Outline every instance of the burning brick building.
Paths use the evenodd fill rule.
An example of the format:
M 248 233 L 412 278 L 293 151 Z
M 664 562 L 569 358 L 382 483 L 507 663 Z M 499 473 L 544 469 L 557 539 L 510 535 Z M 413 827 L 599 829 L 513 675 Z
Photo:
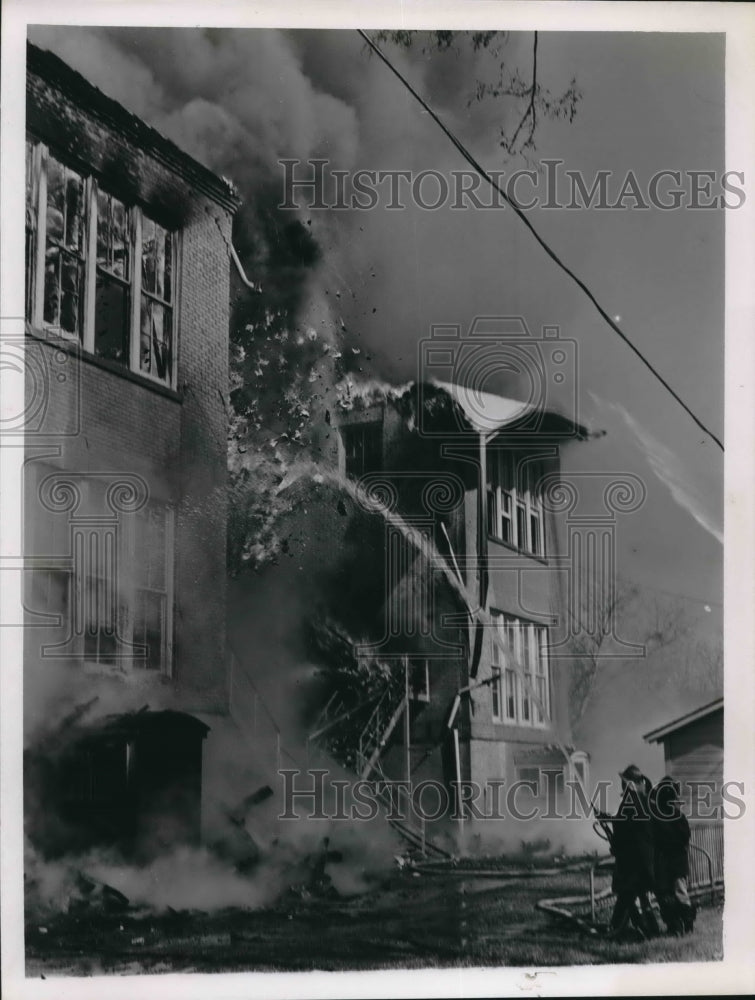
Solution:
M 227 375 L 231 220 L 239 204 L 233 188 L 92 85 L 53 54 L 27 46 L 26 233 L 26 342 L 27 400 L 25 480 L 27 743 L 48 698 L 56 713 L 69 702 L 94 696 L 113 710 L 148 706 L 171 716 L 161 739 L 150 737 L 154 760 L 172 758 L 165 780 L 177 774 L 199 795 L 198 747 L 208 727 L 182 723 L 179 715 L 225 713 L 228 699 L 225 608 Z M 98 798 L 122 771 L 126 782 L 145 719 L 109 740 L 112 764 L 89 763 L 87 775 L 73 775 L 71 796 Z M 186 808 L 190 839 L 198 836 L 196 803 Z M 205 746 L 205 769 L 213 755 L 211 734 Z M 182 762 L 176 762 L 176 745 L 187 747 Z

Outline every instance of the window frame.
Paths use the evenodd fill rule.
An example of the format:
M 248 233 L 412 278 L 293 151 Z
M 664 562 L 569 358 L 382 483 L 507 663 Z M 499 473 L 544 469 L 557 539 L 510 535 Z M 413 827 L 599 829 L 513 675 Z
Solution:
M 488 499 L 488 532 L 494 539 L 523 553 L 545 560 L 547 553 L 544 510 L 541 493 L 536 486 L 545 476 L 544 462 L 546 455 L 530 455 L 500 446 L 487 448 L 486 488 Z
M 537 729 L 548 728 L 552 723 L 551 668 L 548 654 L 548 626 L 494 610 L 492 616 L 495 628 L 501 635 L 506 648 L 513 648 L 513 655 L 529 679 L 531 690 L 527 689 L 517 669 L 508 664 L 498 642 L 491 636 L 491 659 L 493 722 Z M 542 699 L 545 710 L 544 714 L 532 696 L 531 689 Z M 495 711 L 497 699 L 499 710 Z
M 178 336 L 182 256 L 182 230 L 168 228 L 144 205 L 127 201 L 89 171 L 27 133 L 25 149 L 31 149 L 32 224 L 26 228 L 26 246 L 31 245 L 34 259 L 24 263 L 30 286 L 27 295 L 27 321 L 35 330 L 60 337 L 65 342 L 77 344 L 81 350 L 108 364 L 120 367 L 153 383 L 175 391 L 178 383 L 179 340 Z M 44 320 L 45 254 L 47 239 L 47 184 L 50 158 L 82 177 L 84 193 L 84 212 L 82 248 L 83 276 L 82 280 L 81 327 L 78 335 L 71 334 Z M 98 265 L 97 259 L 98 195 L 100 191 L 121 203 L 128 213 L 129 271 L 127 302 L 128 359 L 124 363 L 98 355 L 95 342 L 95 317 Z M 140 323 L 142 302 L 146 297 L 170 312 L 170 377 L 162 378 L 141 366 L 140 353 L 141 328 Z M 145 218 L 171 235 L 171 301 L 165 300 L 142 287 L 142 258 L 141 235 Z M 121 280 L 107 270 L 108 279 Z
M 24 507 L 26 514 L 24 550 L 30 564 L 25 583 L 24 602 L 27 611 L 37 619 L 42 614 L 59 620 L 47 622 L 29 619 L 29 627 L 55 628 L 61 642 L 51 636 L 50 649 L 59 646 L 65 659 L 74 658 L 90 669 L 120 668 L 136 675 L 148 674 L 171 678 L 174 670 L 175 572 L 175 509 L 173 504 L 154 498 L 138 511 L 117 514 L 116 545 L 102 547 L 102 535 L 89 542 L 90 560 L 93 543 L 98 552 L 93 565 L 88 565 L 83 552 L 72 551 L 71 519 L 66 513 L 46 510 L 39 500 L 40 485 L 49 475 L 64 474 L 76 479 L 86 510 L 97 512 L 94 517 L 87 514 L 83 520 L 94 523 L 100 521 L 104 499 L 103 485 L 95 478 L 89 479 L 45 462 L 29 462 L 25 467 Z M 151 668 L 146 665 L 150 654 L 109 656 L 101 651 L 114 627 L 115 653 L 120 639 L 125 649 L 129 644 L 141 644 L 136 632 L 140 592 L 163 595 L 163 623 L 159 667 Z M 138 568 L 141 549 L 151 544 L 152 536 L 140 528 L 140 518 L 159 512 L 163 519 L 162 586 L 140 579 Z M 50 607 L 49 593 L 53 576 L 61 582 L 60 607 Z M 114 564 L 118 567 L 117 587 L 111 584 Z M 77 624 L 72 620 L 75 607 L 81 619 Z M 45 602 L 45 608 L 36 607 L 40 595 Z

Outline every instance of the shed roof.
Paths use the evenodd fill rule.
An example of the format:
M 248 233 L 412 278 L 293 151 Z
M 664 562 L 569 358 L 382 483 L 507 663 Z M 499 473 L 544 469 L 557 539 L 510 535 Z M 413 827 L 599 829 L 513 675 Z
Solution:
M 719 711 L 723 711 L 724 699 L 720 697 L 713 701 L 659 727 L 643 736 L 644 740 L 648 742 L 660 742 L 666 737 L 682 729 L 687 726 Z

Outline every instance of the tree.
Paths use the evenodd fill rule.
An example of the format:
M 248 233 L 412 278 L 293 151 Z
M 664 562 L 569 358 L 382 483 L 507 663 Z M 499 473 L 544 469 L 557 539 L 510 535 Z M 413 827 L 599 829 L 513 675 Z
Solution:
M 679 601 L 662 599 L 655 595 L 643 594 L 640 588 L 625 581 L 619 581 L 593 613 L 590 631 L 585 626 L 588 616 L 586 607 L 570 608 L 568 613 L 573 637 L 570 643 L 572 657 L 569 690 L 569 707 L 572 726 L 577 727 L 585 714 L 603 662 L 621 660 L 622 640 L 644 647 L 646 661 L 672 646 L 679 648 L 689 641 L 694 628 L 687 606 Z M 667 684 L 677 668 L 668 668 L 668 660 L 665 656 L 661 664 L 663 668 L 662 681 Z M 689 663 L 685 657 L 682 662 Z
M 379 31 L 376 36 L 378 41 L 392 43 L 408 50 L 417 43 L 424 54 L 459 52 L 462 45 L 470 46 L 473 52 L 486 52 L 489 57 L 488 62 L 497 68 L 493 79 L 477 79 L 467 101 L 467 106 L 490 98 L 502 100 L 512 108 L 512 123 L 504 122 L 499 127 L 499 143 L 505 154 L 510 157 L 535 150 L 538 124 L 541 119 L 567 119 L 573 121 L 582 95 L 578 88 L 576 78 L 572 78 L 561 94 L 555 94 L 541 84 L 538 75 L 539 32 L 533 32 L 531 64 L 525 75 L 506 57 L 505 50 L 510 40 L 510 33 L 503 31 L 468 32 L 435 31 L 427 32 L 401 31 Z

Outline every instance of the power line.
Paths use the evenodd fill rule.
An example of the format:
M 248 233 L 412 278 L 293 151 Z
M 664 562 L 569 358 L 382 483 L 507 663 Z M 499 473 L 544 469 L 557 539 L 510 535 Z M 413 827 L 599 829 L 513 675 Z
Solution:
M 701 430 L 724 451 L 723 443 L 697 416 L 639 349 L 634 345 L 603 308 L 587 285 L 568 267 L 540 235 L 517 203 L 500 186 L 489 174 L 385 55 L 382 51 L 362 29 L 356 29 L 363 39 L 407 89 L 445 134 L 459 152 L 467 161 L 503 198 L 528 229 L 545 252 L 577 285 L 592 303 L 602 318 L 627 345 L 686 412 Z

